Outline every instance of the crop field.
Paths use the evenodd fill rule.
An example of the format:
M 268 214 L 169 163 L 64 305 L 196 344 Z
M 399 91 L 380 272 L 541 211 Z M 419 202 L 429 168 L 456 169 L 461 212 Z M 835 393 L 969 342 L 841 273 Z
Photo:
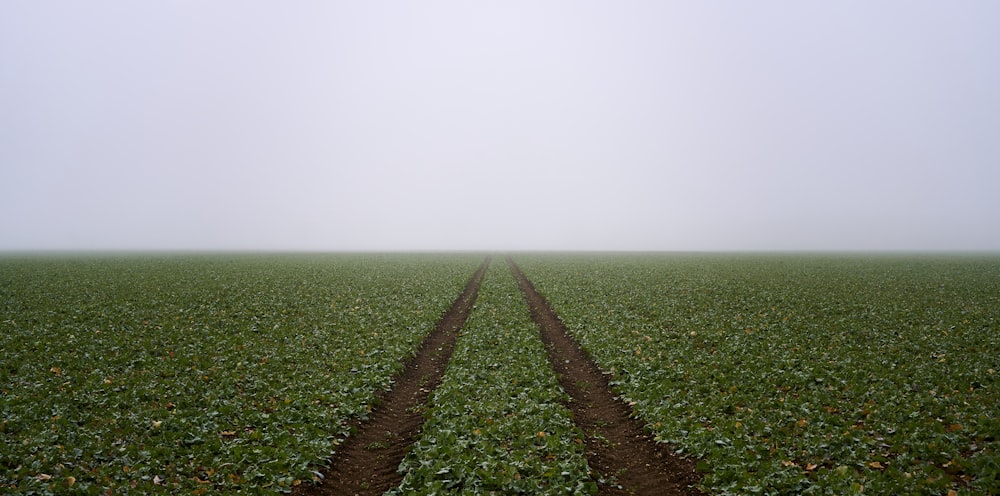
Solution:
M 744 255 L 617 255 L 613 256 L 520 256 L 519 264 L 563 319 L 569 330 L 603 369 L 614 373 L 616 389 L 659 439 L 698 459 L 704 487 L 712 494 L 1000 494 L 1000 458 L 995 441 L 1000 432 L 1000 260 L 994 257 Z
M 576 389 L 608 389 L 600 384 L 555 373 L 550 340 L 510 270 L 520 269 L 607 378 L 627 421 L 629 411 L 656 444 L 688 457 L 700 490 L 708 494 L 1000 494 L 1000 460 L 995 443 L 1000 430 L 1000 257 L 898 255 L 519 254 L 509 267 L 478 254 L 178 255 L 3 256 L 0 266 L 0 494 L 135 494 L 218 493 L 368 494 L 364 477 L 348 490 L 337 489 L 328 469 L 349 455 L 351 440 L 374 439 L 358 449 L 380 459 L 400 434 L 387 428 L 370 439 L 360 435 L 386 409 L 416 413 L 423 423 L 386 470 L 399 476 L 388 494 L 627 494 L 625 473 L 598 473 L 594 452 L 617 441 L 581 424 Z M 411 378 L 427 399 L 393 408 L 387 393 Z M 440 380 L 427 369 L 408 375 L 424 353 L 440 353 Z M 440 332 L 444 344 L 424 345 Z M 461 313 L 453 328 L 441 324 Z
M 311 256 L 240 256 L 94 257 L 60 258 L 8 257 L 0 262 L 0 494 L 202 493 L 211 490 L 277 491 L 311 480 L 348 432 L 348 421 L 368 415 L 377 391 L 385 388 L 464 285 L 482 256 L 359 255 Z

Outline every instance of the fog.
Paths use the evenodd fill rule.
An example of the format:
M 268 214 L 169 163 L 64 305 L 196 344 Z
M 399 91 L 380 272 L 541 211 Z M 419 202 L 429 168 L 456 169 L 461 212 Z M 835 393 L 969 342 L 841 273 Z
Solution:
M 1000 250 L 1000 3 L 989 1 L 700 2 L 622 1 L 459 2 L 53 1 L 0 2 L 0 250 Z

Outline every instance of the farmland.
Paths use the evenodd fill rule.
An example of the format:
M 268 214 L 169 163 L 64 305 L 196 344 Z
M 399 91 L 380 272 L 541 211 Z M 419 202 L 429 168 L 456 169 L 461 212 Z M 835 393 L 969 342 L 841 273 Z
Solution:
M 106 256 L 66 258 L 8 257 L 0 261 L 0 425 L 0 492 L 16 494 L 134 492 L 204 492 L 211 489 L 278 490 L 309 481 L 348 432 L 347 422 L 368 415 L 377 391 L 389 387 L 402 359 L 412 354 L 480 262 L 481 256 L 368 255 Z
M 910 256 L 696 255 L 540 256 L 518 256 L 520 266 L 563 319 L 570 331 L 603 369 L 615 373 L 615 387 L 659 439 L 699 459 L 706 489 L 715 494 L 790 493 L 825 494 L 997 494 L 1000 490 L 1000 463 L 995 442 L 1000 429 L 1000 395 L 997 378 L 1000 360 L 1000 261 L 995 258 Z
M 0 263 L 0 492 L 15 494 L 105 493 L 306 492 L 330 473 L 324 469 L 379 411 L 406 365 L 463 292 L 484 256 L 475 254 L 217 255 L 5 256 Z M 514 260 L 572 335 L 610 379 L 615 392 L 656 440 L 694 460 L 708 494 L 1000 494 L 1000 462 L 995 445 L 1000 426 L 1000 261 L 997 257 L 852 255 L 516 254 Z M 581 419 L 554 371 L 517 283 L 504 265 L 493 262 L 452 333 L 454 348 L 439 384 L 426 384 L 427 400 L 404 409 L 422 413 L 423 425 L 399 465 L 402 481 L 392 494 L 468 492 L 583 494 L 608 488 L 606 476 L 587 463 L 597 433 L 581 430 Z M 362 448 L 381 457 L 380 440 Z

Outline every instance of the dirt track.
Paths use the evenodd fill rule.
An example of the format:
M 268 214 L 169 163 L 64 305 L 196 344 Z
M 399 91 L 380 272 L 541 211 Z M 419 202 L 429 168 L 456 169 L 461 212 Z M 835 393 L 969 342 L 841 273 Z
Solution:
M 655 443 L 643 430 L 642 425 L 630 416 L 630 408 L 614 397 L 608 384 L 608 379 L 568 334 L 565 327 L 546 301 L 534 288 L 509 256 L 507 260 L 528 303 L 532 317 L 538 325 L 552 365 L 557 373 L 561 385 L 572 399 L 568 406 L 573 413 L 574 422 L 586 433 L 587 459 L 592 469 L 603 479 L 612 483 L 599 483 L 600 494 L 671 495 L 696 495 L 701 493 L 689 487 L 700 481 L 693 461 L 681 459 L 661 444 Z
M 631 416 L 629 407 L 614 397 L 608 385 L 608 379 L 568 334 L 562 322 L 513 261 L 507 256 L 507 262 L 525 296 L 561 385 L 571 397 L 569 405 L 576 423 L 586 434 L 587 460 L 599 482 L 600 495 L 695 495 L 700 493 L 691 487 L 699 480 L 693 461 L 680 459 L 662 445 L 654 443 Z M 378 495 L 398 485 L 403 479 L 397 468 L 415 439 L 423 420 L 421 407 L 440 382 L 453 350 L 457 332 L 464 324 L 475 302 L 479 287 L 491 260 L 488 256 L 473 276 L 462 293 L 423 342 L 416 356 L 409 362 L 391 390 L 385 394 L 369 420 L 361 424 L 335 455 L 321 485 L 297 487 L 293 494 L 350 496 Z
M 415 357 L 407 363 L 403 373 L 395 380 L 394 387 L 384 395 L 368 421 L 358 426 L 357 432 L 349 437 L 335 455 L 321 485 L 296 487 L 295 494 L 348 496 L 379 495 L 402 482 L 402 474 L 397 473 L 397 468 L 412 444 L 423 420 L 421 405 L 425 404 L 430 393 L 440 384 L 446 365 L 452 354 L 458 330 L 464 325 L 477 297 L 479 286 L 491 260 L 487 257 L 473 276 L 461 294 L 422 343 Z

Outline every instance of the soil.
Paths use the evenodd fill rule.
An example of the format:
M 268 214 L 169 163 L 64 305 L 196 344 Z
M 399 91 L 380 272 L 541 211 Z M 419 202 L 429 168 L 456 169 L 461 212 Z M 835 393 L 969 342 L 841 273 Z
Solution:
M 695 486 L 700 480 L 694 461 L 678 457 L 667 445 L 655 442 L 633 417 L 630 407 L 614 396 L 608 383 L 609 379 L 569 335 L 564 325 L 543 297 L 539 295 L 511 258 L 506 259 L 527 301 L 561 385 L 571 398 L 568 406 L 578 427 L 586 434 L 587 459 L 602 495 L 700 495 Z M 488 256 L 472 277 L 462 293 L 423 342 L 416 356 L 408 362 L 391 390 L 381 396 L 369 420 L 355 425 L 355 431 L 335 454 L 321 484 L 297 486 L 293 495 L 361 496 L 380 494 L 399 485 L 403 476 L 397 468 L 416 438 L 423 421 L 423 410 L 431 392 L 440 384 L 459 330 L 465 323 L 477 297 L 479 287 L 491 260 Z
M 397 472 L 397 468 L 412 444 L 423 422 L 422 408 L 431 393 L 441 382 L 445 368 L 452 354 L 458 330 L 464 325 L 477 297 L 479 287 L 490 261 L 488 256 L 472 277 L 462 293 L 440 320 L 433 331 L 424 339 L 415 357 L 407 363 L 402 374 L 396 379 L 393 388 L 380 398 L 368 421 L 356 425 L 356 432 L 350 436 L 335 454 L 321 484 L 297 486 L 292 494 L 350 496 L 378 495 L 400 484 L 403 475 Z
M 656 443 L 632 416 L 631 408 L 614 396 L 608 383 L 609 379 L 569 335 L 564 325 L 544 298 L 536 292 L 532 284 L 508 256 L 507 261 L 529 305 L 532 317 L 538 325 L 551 362 L 562 386 L 571 398 L 568 406 L 573 413 L 574 422 L 586 433 L 587 459 L 597 481 L 601 495 L 696 495 L 701 494 L 695 487 L 701 478 L 695 468 L 695 461 L 678 457 L 666 444 Z

